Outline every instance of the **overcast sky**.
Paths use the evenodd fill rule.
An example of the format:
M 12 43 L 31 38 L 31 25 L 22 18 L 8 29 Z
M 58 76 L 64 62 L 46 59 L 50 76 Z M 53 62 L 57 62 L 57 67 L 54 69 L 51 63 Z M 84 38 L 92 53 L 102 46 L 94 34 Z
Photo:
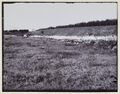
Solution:
M 61 3 L 16 3 L 12 4 L 4 4 L 4 28 L 5 30 L 12 29 L 25 29 L 34 30 L 42 28 L 44 28 L 52 26 L 64 25 L 78 23 L 82 22 L 86 22 L 96 20 L 114 19 L 117 19 L 117 4 L 115 3 L 75 3 L 71 4 Z

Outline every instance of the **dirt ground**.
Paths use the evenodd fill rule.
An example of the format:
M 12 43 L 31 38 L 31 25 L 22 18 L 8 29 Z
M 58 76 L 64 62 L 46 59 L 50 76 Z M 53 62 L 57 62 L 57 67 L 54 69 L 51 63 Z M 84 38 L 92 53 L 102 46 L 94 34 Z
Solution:
M 98 41 L 100 42 L 93 41 L 89 43 L 85 42 L 76 43 L 72 42 L 62 41 L 53 39 L 41 38 L 25 38 L 18 36 L 19 37 L 12 36 L 8 36 L 4 35 L 4 45 L 3 72 L 3 90 L 40 90 L 81 90 L 79 91 L 86 90 L 117 90 L 117 60 L 116 41 Z

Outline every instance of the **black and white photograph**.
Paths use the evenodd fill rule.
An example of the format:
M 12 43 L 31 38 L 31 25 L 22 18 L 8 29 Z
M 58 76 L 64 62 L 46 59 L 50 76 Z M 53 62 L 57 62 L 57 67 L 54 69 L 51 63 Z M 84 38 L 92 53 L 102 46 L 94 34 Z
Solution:
M 117 92 L 118 90 L 118 43 L 118 7 L 117 2 L 9 2 L 5 1 L 7 2 L 2 2 L 2 59 L 2 91 L 6 92 L 11 91 L 31 91 L 42 92 L 46 91 L 55 92 L 64 92 L 69 91 L 76 92 L 84 92 L 89 91 L 95 92 L 108 91 Z

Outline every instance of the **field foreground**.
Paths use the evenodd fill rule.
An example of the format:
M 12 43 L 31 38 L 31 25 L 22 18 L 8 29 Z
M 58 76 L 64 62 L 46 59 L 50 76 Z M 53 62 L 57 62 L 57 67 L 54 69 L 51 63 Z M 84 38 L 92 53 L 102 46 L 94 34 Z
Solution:
M 79 42 L 77 43 L 73 41 L 62 41 L 54 39 L 44 38 L 25 38 L 21 37 L 7 36 L 5 34 L 4 39 L 4 55 L 3 76 L 3 90 L 117 90 L 117 58 L 117 54 L 116 41 L 103 41 Z

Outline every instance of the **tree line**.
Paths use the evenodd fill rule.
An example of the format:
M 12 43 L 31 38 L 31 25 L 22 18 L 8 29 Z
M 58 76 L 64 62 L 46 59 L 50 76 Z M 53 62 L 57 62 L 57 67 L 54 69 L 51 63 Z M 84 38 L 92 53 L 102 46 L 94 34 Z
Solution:
M 22 35 L 22 36 L 30 31 L 28 29 L 24 29 L 16 30 L 18 29 L 14 30 L 5 30 L 4 34 L 11 34 L 18 35 Z
M 63 28 L 76 27 L 81 27 L 94 26 L 102 26 L 113 25 L 117 25 L 117 19 L 109 19 L 100 21 L 99 20 L 95 21 L 83 22 L 75 24 L 64 25 L 62 26 L 51 27 L 40 29 L 38 30 L 52 29 Z M 10 34 L 23 35 L 26 33 L 30 32 L 29 31 L 28 29 L 22 29 L 20 30 L 5 30 L 4 34 Z
M 67 28 L 72 27 L 81 27 L 94 26 L 102 26 L 113 25 L 117 25 L 117 19 L 111 19 L 113 20 L 106 19 L 108 20 L 98 21 L 100 20 L 96 21 L 82 22 L 83 23 L 71 24 L 62 26 L 50 27 L 46 28 L 49 29 L 61 28 L 65 28 L 69 27 Z

